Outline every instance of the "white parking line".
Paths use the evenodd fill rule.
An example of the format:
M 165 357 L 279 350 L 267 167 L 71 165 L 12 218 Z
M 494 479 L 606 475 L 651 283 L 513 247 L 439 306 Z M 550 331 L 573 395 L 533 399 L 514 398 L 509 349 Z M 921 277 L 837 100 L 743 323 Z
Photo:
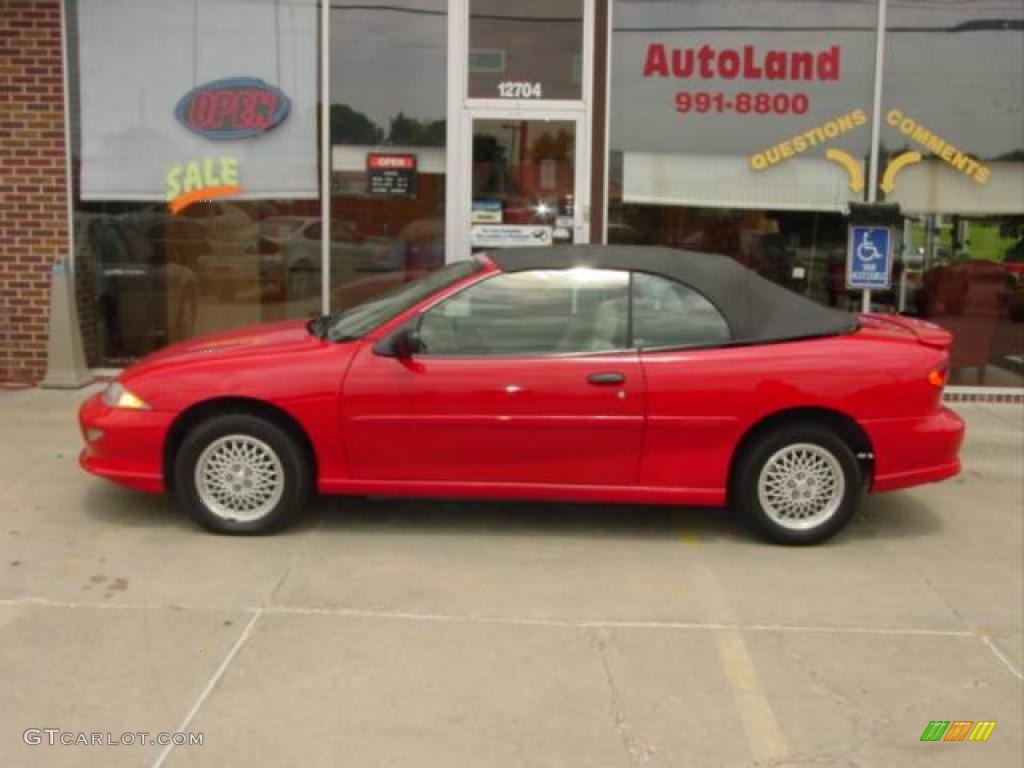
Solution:
M 353 618 L 384 619 L 408 621 L 464 623 L 523 626 L 542 626 L 576 628 L 695 630 L 734 630 L 744 632 L 778 632 L 952 637 L 961 638 L 980 638 L 982 633 L 965 630 L 904 627 L 801 625 L 746 623 L 740 622 L 629 620 L 592 618 L 564 619 L 536 617 L 506 617 L 482 615 L 389 611 L 336 607 L 269 605 L 254 607 L 144 603 L 99 603 L 51 600 L 46 598 L 26 598 L 0 599 L 0 605 L 105 610 L 189 610 L 211 612 L 260 613 L 266 615 L 320 615 Z
M 235 643 L 212 676 L 177 729 L 178 732 L 185 732 L 202 705 L 248 638 L 262 611 L 257 608 Z M 154 763 L 152 768 L 160 768 L 173 750 L 175 745 L 173 741 L 167 744 Z
M 853 634 L 891 636 L 917 636 L 979 639 L 1000 662 L 1018 679 L 1024 681 L 1024 673 L 993 643 L 988 634 L 967 630 L 902 627 L 761 624 L 735 622 L 650 621 L 582 618 L 578 619 L 560 619 L 533 617 L 511 617 L 371 610 L 350 608 L 337 608 L 273 605 L 253 608 L 220 606 L 144 603 L 96 603 L 54 600 L 34 597 L 0 599 L 0 606 L 19 607 L 34 606 L 70 609 L 123 610 L 184 610 L 247 613 L 258 615 L 321 615 L 348 618 L 382 619 L 404 621 L 461 623 L 519 626 L 537 626 L 590 629 L 632 629 L 795 633 L 818 634 Z

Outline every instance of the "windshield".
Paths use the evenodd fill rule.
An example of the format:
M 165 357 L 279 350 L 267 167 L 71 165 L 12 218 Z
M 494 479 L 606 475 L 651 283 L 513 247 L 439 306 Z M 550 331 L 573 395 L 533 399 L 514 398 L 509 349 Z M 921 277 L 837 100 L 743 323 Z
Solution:
M 474 259 L 452 263 L 419 279 L 376 297 L 371 300 L 325 318 L 323 337 L 333 341 L 339 341 L 359 338 L 378 326 L 404 312 L 435 293 L 467 277 L 481 269 L 481 265 Z

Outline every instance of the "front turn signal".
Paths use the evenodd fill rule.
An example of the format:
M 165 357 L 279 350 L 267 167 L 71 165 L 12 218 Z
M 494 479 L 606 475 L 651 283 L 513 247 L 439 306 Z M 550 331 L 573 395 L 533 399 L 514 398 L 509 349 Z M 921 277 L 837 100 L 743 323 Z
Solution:
M 111 407 L 118 408 L 136 410 L 149 410 L 149 405 L 140 398 L 124 388 L 119 382 L 114 382 L 108 386 L 103 396 L 104 403 Z

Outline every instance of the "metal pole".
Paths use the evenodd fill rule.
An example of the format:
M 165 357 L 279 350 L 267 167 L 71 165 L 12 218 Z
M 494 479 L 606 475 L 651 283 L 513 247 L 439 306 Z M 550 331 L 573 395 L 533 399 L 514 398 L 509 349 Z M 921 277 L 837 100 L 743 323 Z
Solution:
M 447 79 L 445 167 L 445 263 L 471 257 L 471 249 L 469 244 L 471 205 L 464 207 L 465 201 L 471 197 L 471 192 L 464 190 L 472 158 L 471 122 L 467 124 L 465 102 L 467 85 L 468 49 L 468 0 L 449 0 L 447 23 Z M 464 128 L 468 125 L 468 135 Z
M 908 244 L 912 244 L 911 232 L 912 228 L 910 219 L 905 217 L 903 227 L 901 245 L 901 258 L 903 265 L 901 272 L 898 303 L 898 312 L 902 315 L 906 310 L 908 272 L 907 265 L 907 257 Z
M 77 267 L 76 258 L 74 216 L 74 190 L 73 175 L 74 169 L 72 156 L 73 148 L 73 135 L 71 125 L 71 101 L 70 86 L 71 80 L 69 73 L 71 62 L 69 43 L 69 20 L 65 1 L 60 3 L 61 16 L 62 78 L 63 100 L 63 118 L 65 185 L 67 225 L 67 263 L 73 279 Z
M 603 188 L 603 199 L 599 201 L 591 201 L 592 206 L 595 202 L 603 206 L 601 244 L 607 244 L 610 206 L 610 170 L 611 146 L 610 142 L 611 96 L 611 68 L 613 63 L 612 38 L 612 30 L 614 23 L 614 12 L 615 8 L 613 0 L 609 0 L 606 4 L 605 18 L 606 22 L 605 63 L 604 80 L 605 84 L 604 101 L 604 129 Z
M 877 202 L 877 191 L 879 156 L 880 126 L 882 103 L 882 82 L 884 66 L 885 40 L 887 9 L 887 0 L 879 0 L 876 33 L 875 65 L 869 164 L 869 177 L 866 202 L 871 203 Z M 862 296 L 862 312 L 869 312 L 871 307 L 871 293 L 870 289 L 864 289 Z
M 321 312 L 327 315 L 330 311 L 330 293 L 331 277 L 330 273 L 331 215 L 331 177 L 332 151 L 330 135 L 330 27 L 329 23 L 330 9 L 330 0 L 322 0 L 321 5 L 320 30 L 320 81 L 321 123 L 320 127 L 321 159 L 321 229 L 322 233 L 321 250 Z

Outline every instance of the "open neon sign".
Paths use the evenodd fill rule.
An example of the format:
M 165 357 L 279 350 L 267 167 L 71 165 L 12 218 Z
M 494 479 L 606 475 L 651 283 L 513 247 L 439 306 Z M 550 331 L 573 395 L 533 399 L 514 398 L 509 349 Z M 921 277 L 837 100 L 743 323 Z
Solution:
M 241 77 L 217 80 L 198 86 L 187 93 L 178 103 L 175 110 L 176 118 L 191 131 L 211 140 L 233 140 L 253 137 L 269 131 L 285 120 L 290 111 L 291 101 L 279 88 L 256 78 Z

